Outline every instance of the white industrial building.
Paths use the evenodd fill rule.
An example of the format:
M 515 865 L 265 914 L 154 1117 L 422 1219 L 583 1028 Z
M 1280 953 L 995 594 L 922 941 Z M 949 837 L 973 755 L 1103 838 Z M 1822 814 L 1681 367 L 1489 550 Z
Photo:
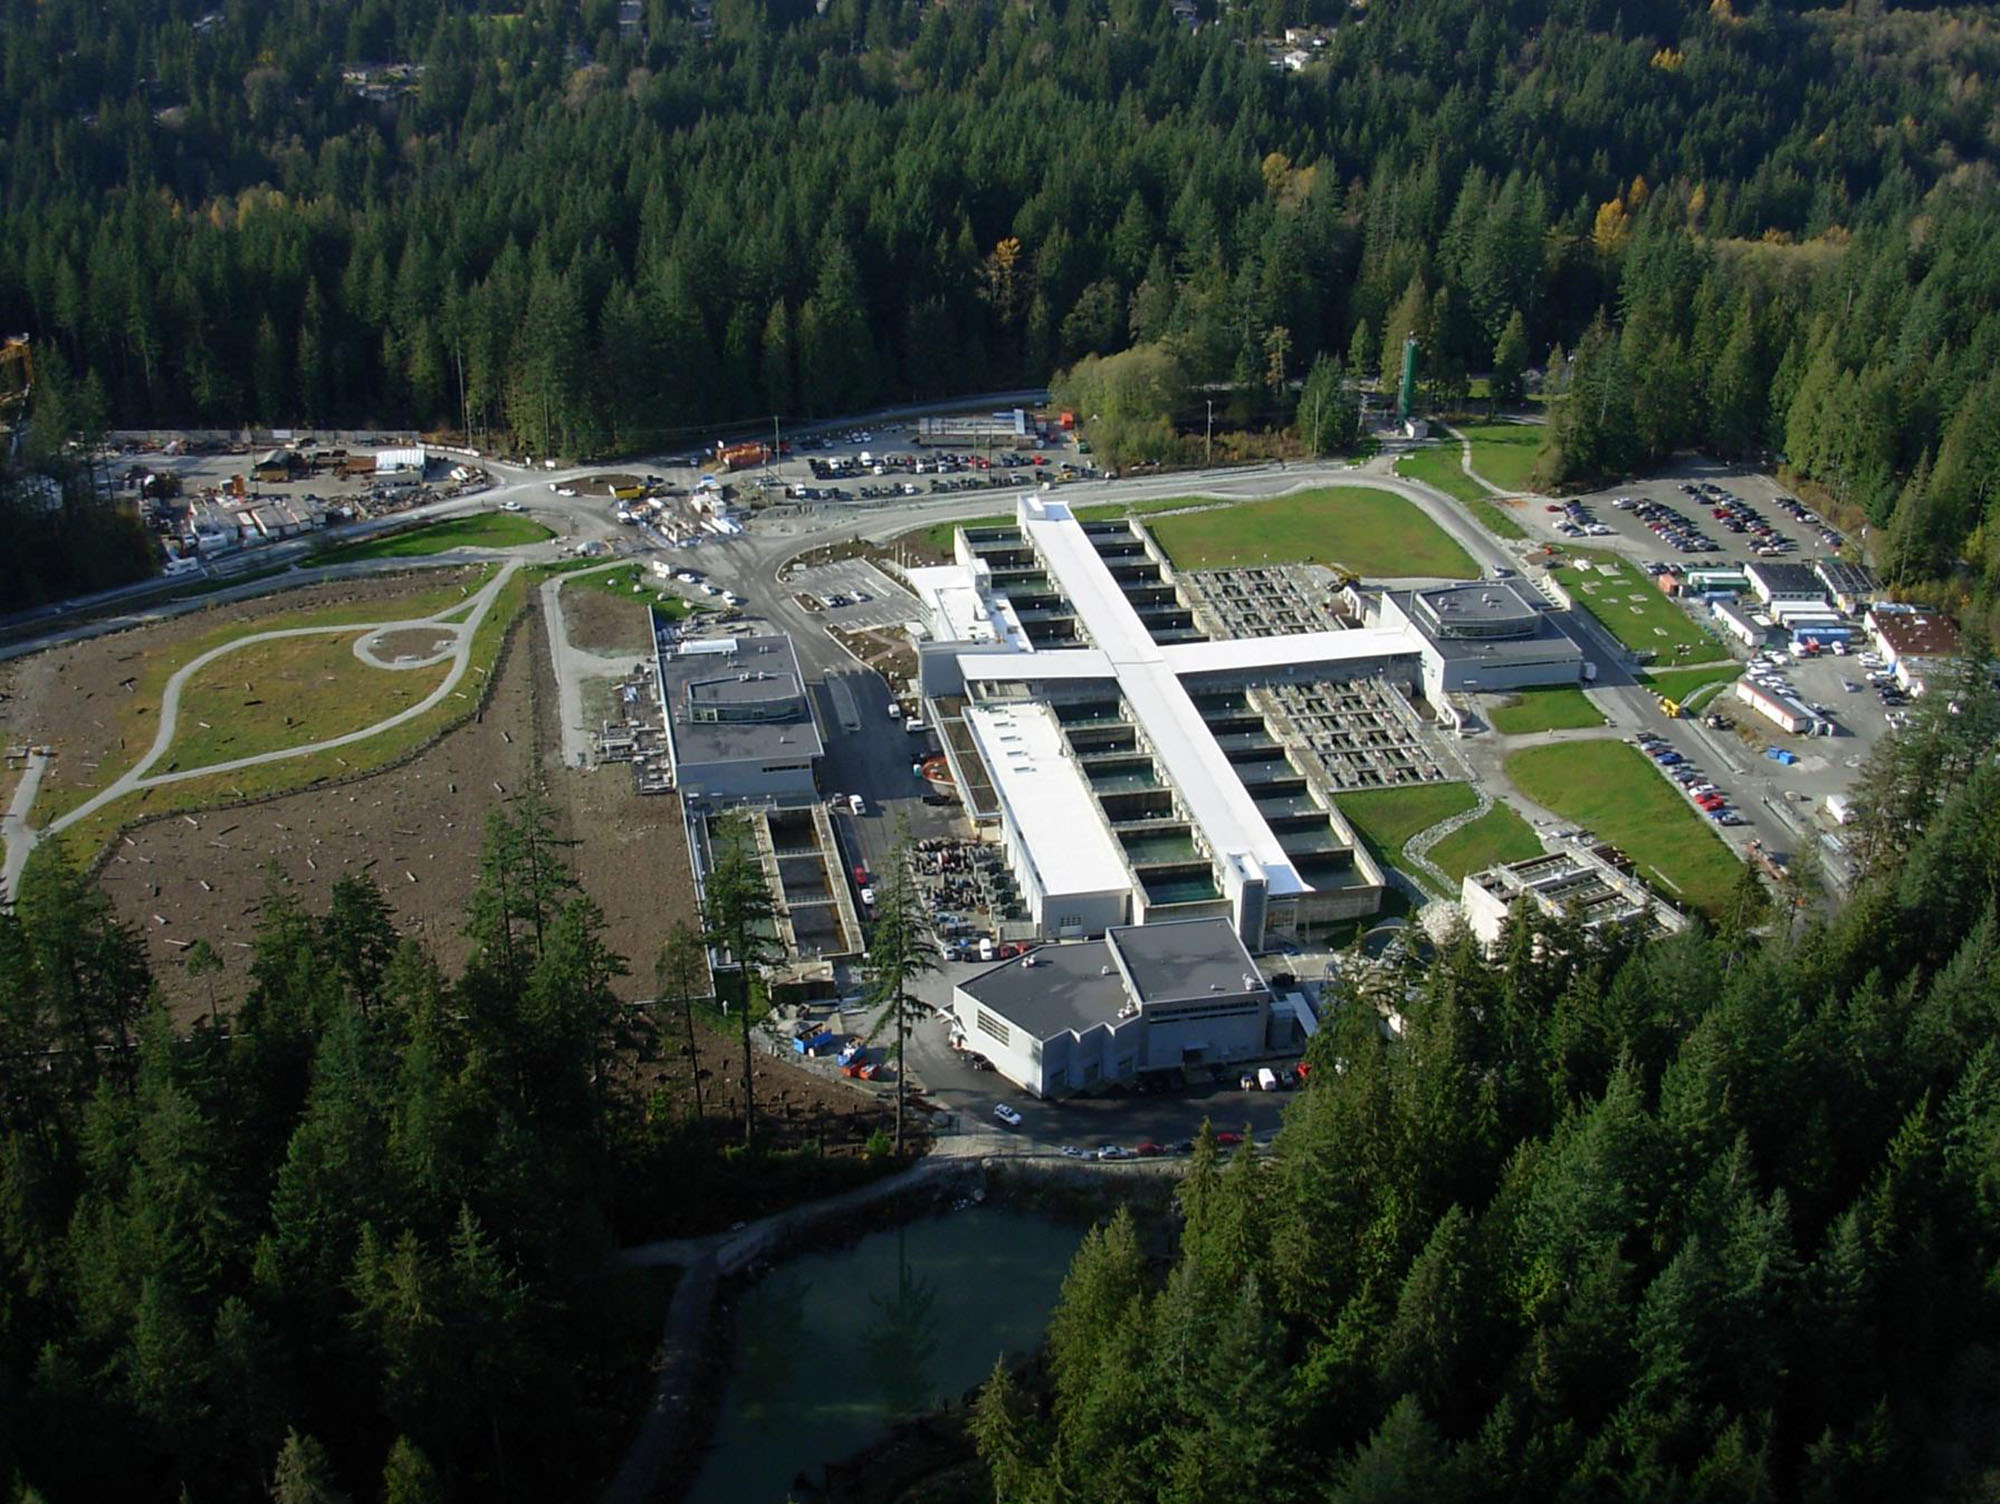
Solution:
M 1866 632 L 1899 685 L 1914 695 L 1923 695 L 1929 682 L 1939 678 L 1959 652 L 1959 634 L 1950 617 L 1933 609 L 1904 603 L 1876 602 L 1865 617 Z
M 1611 848 L 1573 846 L 1463 877 L 1460 900 L 1473 935 L 1489 950 L 1499 943 L 1505 922 L 1516 904 L 1530 901 L 1551 917 L 1566 915 L 1591 930 L 1605 925 L 1640 923 L 1655 932 L 1671 932 L 1686 928 L 1687 918 L 1654 895 Z
M 1751 619 L 1749 614 L 1736 605 L 1722 600 L 1711 601 L 1710 610 L 1712 618 L 1727 634 L 1752 652 L 1762 649 L 1769 639 L 1769 630 Z
M 1738 699 L 1787 732 L 1793 734 L 1816 734 L 1818 728 L 1829 726 L 1807 704 L 1792 695 L 1760 686 L 1746 679 L 1736 681 L 1735 692 Z
M 971 976 L 953 989 L 955 1036 L 990 1060 L 1001 1075 L 1038 1097 L 1057 1097 L 1149 1072 L 1246 1061 L 1296 1049 L 1298 1027 L 1291 1012 L 1274 1013 L 1272 994 L 1233 926 L 1222 917 L 1138 926 L 1113 926 L 1098 940 L 1044 947 Z
M 376 476 L 381 479 L 413 482 L 422 480 L 426 464 L 426 451 L 420 446 L 404 446 L 378 450 L 374 456 Z
M 655 669 L 675 784 L 690 805 L 809 803 L 815 799 L 815 763 L 824 749 L 791 641 L 784 634 L 661 641 L 655 655 Z
M 1165 557 L 1129 522 L 1079 523 L 1063 503 L 1042 494 L 1020 501 L 1015 526 L 958 530 L 953 565 L 908 571 L 922 614 L 918 685 L 971 818 L 995 825 L 1040 936 L 1096 935 L 1116 925 L 1226 916 L 1252 950 L 1304 926 L 1375 913 L 1386 881 L 1331 801 L 1274 742 L 1250 755 L 1243 743 L 1263 737 L 1265 723 L 1252 698 L 1261 686 L 1378 678 L 1441 703 L 1448 692 L 1579 682 L 1582 651 L 1547 619 L 1547 608 L 1505 580 L 1372 599 L 1366 626 L 1211 641 L 1194 622 Z M 1245 775 L 1251 755 L 1279 777 Z
M 1762 605 L 1769 606 L 1783 602 L 1810 602 L 1825 606 L 1825 589 L 1811 567 L 1800 564 L 1759 560 L 1745 566 L 1744 572 L 1752 591 Z
M 1382 628 L 1403 634 L 1420 648 L 1425 698 L 1440 705 L 1450 693 L 1505 693 L 1525 688 L 1579 683 L 1585 662 L 1579 646 L 1552 621 L 1549 606 L 1510 580 L 1490 580 L 1404 592 L 1383 592 L 1374 621 Z

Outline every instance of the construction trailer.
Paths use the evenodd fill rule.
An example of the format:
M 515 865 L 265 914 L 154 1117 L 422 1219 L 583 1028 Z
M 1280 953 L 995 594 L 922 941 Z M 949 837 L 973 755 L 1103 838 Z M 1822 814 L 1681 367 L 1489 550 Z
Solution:
M 1737 681 L 1736 688 L 1737 698 L 1790 734 L 1811 734 L 1816 725 L 1823 724 L 1810 708 L 1801 701 L 1789 695 L 1764 689 L 1746 679 Z

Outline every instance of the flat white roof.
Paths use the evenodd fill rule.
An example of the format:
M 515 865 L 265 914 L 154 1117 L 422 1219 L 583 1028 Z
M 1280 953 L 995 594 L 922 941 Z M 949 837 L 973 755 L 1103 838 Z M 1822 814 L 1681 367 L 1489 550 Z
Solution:
M 1112 680 L 1115 676 L 1113 666 L 1103 653 L 1089 649 L 1062 649 L 1042 652 L 960 654 L 957 660 L 964 678 L 969 681 L 1006 682 L 1094 679 Z
M 944 629 L 937 634 L 940 639 L 967 642 L 1005 642 L 1020 652 L 1033 652 L 1033 646 L 1023 634 L 1010 603 L 995 599 L 981 588 L 971 569 L 958 564 L 912 568 L 905 571 L 910 587 L 922 604 L 936 615 Z
M 1210 850 L 1224 859 L 1247 856 L 1262 868 L 1271 895 L 1310 891 L 1204 722 L 1162 648 L 1156 644 L 1086 534 L 1062 502 L 1028 496 L 1019 503 L 1020 524 L 1063 589 L 1093 645 L 1109 661 L 1132 714 Z M 1267 639 L 1260 662 L 1288 661 L 1274 656 Z
M 1415 657 L 1420 649 L 1411 634 L 1399 629 L 1363 628 L 1343 631 L 1331 631 L 1165 645 L 1160 651 L 1167 664 L 1178 674 L 1267 670 L 1280 667 L 1306 670 L 1323 666 L 1341 666 L 1378 657 Z
M 1047 896 L 1130 891 L 1134 880 L 1118 845 L 1103 822 L 1092 791 L 1079 763 L 1071 755 L 1053 710 L 1035 702 L 966 705 L 963 716 L 989 772 L 1002 807 L 1018 831 Z

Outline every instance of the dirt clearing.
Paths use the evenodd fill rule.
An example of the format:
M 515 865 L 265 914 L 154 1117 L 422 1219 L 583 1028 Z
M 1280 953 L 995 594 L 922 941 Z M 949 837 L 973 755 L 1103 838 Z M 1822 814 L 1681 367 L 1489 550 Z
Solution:
M 588 577 L 567 582 L 560 594 L 568 636 L 574 646 L 591 652 L 644 654 L 651 649 L 651 626 L 648 609 L 653 598 L 651 591 L 617 593 L 608 585 Z M 610 577 L 622 581 L 623 573 Z

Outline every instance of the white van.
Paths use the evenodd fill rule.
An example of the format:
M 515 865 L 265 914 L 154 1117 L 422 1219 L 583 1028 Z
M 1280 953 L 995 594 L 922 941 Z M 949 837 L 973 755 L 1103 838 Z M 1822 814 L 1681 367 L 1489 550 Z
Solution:
M 865 815 L 867 811 L 863 796 L 857 793 L 849 796 L 849 805 L 852 815 L 859 817 Z
M 989 937 L 981 937 L 977 947 L 979 959 L 983 962 L 992 961 L 995 956 L 995 949 L 993 940 Z
M 1257 1073 L 1257 1081 L 1259 1089 L 1266 1092 L 1274 1092 L 1280 1089 L 1278 1078 L 1274 1070 L 1267 1066 L 1259 1069 Z

